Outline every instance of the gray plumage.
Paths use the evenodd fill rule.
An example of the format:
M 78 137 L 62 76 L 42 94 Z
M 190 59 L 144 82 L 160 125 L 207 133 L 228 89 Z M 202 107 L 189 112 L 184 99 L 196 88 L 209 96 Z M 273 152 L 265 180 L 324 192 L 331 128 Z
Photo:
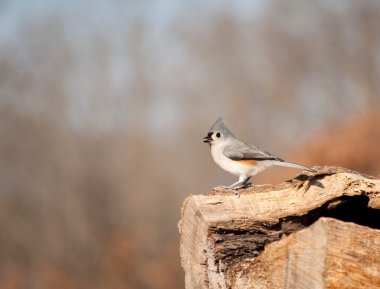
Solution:
M 227 146 L 223 151 L 223 154 L 227 157 L 233 160 L 254 160 L 258 161 L 269 160 L 283 161 L 282 159 L 274 156 L 268 152 L 265 151 L 253 146 L 250 146 L 243 142 L 235 138 L 230 140 L 231 144 L 231 145 Z
M 251 177 L 259 172 L 272 165 L 282 166 L 308 170 L 308 171 L 312 172 L 316 171 L 308 167 L 293 163 L 287 162 L 280 158 L 273 155 L 272 154 L 254 146 L 249 145 L 238 139 L 234 136 L 224 124 L 222 118 L 219 118 L 213 125 L 206 136 L 203 141 L 210 144 L 212 156 L 215 162 L 225 170 L 235 175 L 239 175 L 239 181 L 227 187 L 230 188 L 234 188 L 246 185 Z
M 254 146 L 251 146 L 241 141 L 234 136 L 228 129 L 224 124 L 221 116 L 214 124 L 208 133 L 218 132 L 222 133 L 224 136 L 229 138 L 229 145 L 223 150 L 223 154 L 227 157 L 233 160 L 271 160 L 284 161 L 280 158 L 276 157 L 268 152 L 260 149 Z

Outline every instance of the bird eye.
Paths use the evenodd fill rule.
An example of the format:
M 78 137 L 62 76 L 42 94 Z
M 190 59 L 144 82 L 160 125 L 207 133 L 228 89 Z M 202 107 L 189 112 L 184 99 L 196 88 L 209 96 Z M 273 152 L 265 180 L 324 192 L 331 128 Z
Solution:
M 218 132 L 217 134 L 216 132 L 216 137 L 219 138 L 220 138 L 221 134 Z

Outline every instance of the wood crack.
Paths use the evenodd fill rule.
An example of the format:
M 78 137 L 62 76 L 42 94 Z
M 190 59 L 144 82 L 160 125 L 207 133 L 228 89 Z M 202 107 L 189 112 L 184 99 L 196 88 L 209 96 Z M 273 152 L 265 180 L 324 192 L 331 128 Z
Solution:
M 206 196 L 198 195 L 191 196 L 185 203 L 181 224 L 181 258 L 186 274 L 186 288 L 232 288 L 252 288 L 235 286 L 253 274 L 258 278 L 264 277 L 273 278 L 265 273 L 277 267 L 277 261 L 269 261 L 267 254 L 268 248 L 273 248 L 287 240 L 313 228 L 321 222 L 335 226 L 336 222 L 343 222 L 380 232 L 380 212 L 379 208 L 380 190 L 380 180 L 358 174 L 342 168 L 324 167 L 319 170 L 315 176 L 301 175 L 292 180 L 277 186 L 268 186 L 264 188 L 243 190 L 240 199 L 232 195 L 214 194 Z M 274 274 L 289 274 L 293 275 L 283 276 L 283 281 L 292 282 L 294 273 L 290 267 L 289 271 L 274 271 Z M 279 261 L 288 258 L 279 251 Z M 326 232 L 318 227 L 322 237 Z M 266 264 L 267 269 L 262 268 L 260 264 Z M 335 221 L 324 221 L 326 217 Z M 299 193 L 306 188 L 306 193 Z M 191 220 L 196 217 L 197 223 Z M 316 243 L 312 246 L 323 246 Z M 190 228 L 184 225 L 190 223 Z M 298 255 L 294 258 L 304 258 Z M 277 288 L 272 286 L 262 288 Z M 324 236 L 329 240 L 330 235 Z

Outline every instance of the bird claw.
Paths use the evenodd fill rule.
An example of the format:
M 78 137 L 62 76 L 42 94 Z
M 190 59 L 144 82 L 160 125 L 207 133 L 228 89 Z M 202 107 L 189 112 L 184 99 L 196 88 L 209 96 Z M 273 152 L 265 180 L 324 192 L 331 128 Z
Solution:
M 248 182 L 244 184 L 237 188 L 241 189 L 245 188 L 254 187 L 254 186 L 252 182 Z

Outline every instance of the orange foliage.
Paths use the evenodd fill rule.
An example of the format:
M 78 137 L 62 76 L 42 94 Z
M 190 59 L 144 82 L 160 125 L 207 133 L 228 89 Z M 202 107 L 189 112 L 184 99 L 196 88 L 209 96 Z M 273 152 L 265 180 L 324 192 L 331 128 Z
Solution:
M 345 167 L 360 172 L 377 176 L 380 174 L 380 167 L 379 163 L 380 155 L 380 110 L 371 110 L 359 114 L 355 116 L 343 123 L 335 125 L 331 125 L 323 131 L 316 132 L 314 137 L 309 141 L 310 145 L 305 148 L 296 158 L 301 162 L 319 165 L 333 165 Z
M 313 137 L 300 147 L 297 152 L 285 157 L 285 160 L 309 166 L 322 166 L 326 165 L 339 166 L 370 175 L 377 176 L 380 174 L 380 166 L 378 161 L 380 158 L 380 129 L 380 111 L 376 110 L 370 110 L 354 116 L 343 122 L 330 123 L 329 126 L 315 132 Z M 267 183 L 274 184 L 282 182 L 295 176 L 300 171 L 292 169 L 280 167 L 271 169 L 253 178 L 254 184 L 260 184 Z

